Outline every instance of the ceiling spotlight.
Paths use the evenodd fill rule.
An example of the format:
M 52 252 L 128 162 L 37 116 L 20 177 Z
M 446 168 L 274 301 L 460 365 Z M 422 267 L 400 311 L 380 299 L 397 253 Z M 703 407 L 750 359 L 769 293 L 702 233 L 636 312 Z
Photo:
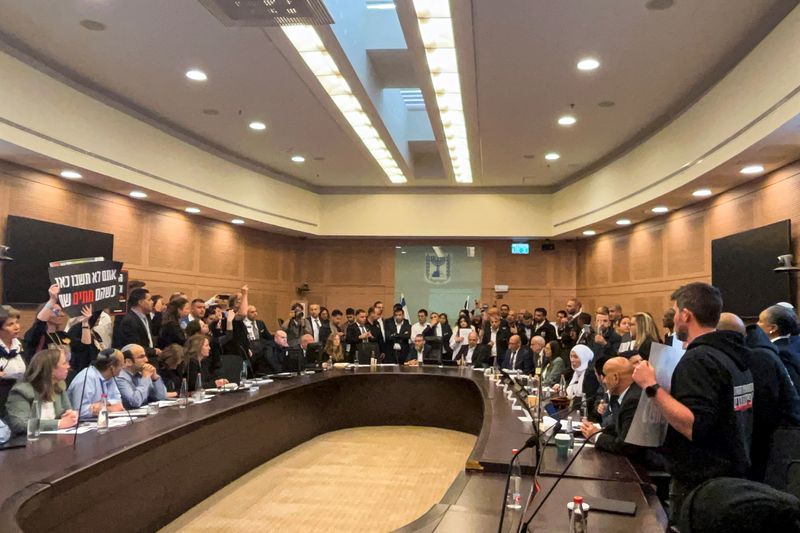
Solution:
M 582 71 L 592 71 L 596 69 L 600 66 L 600 62 L 594 58 L 588 57 L 580 60 L 577 64 L 577 68 Z
M 196 207 L 187 207 L 185 210 L 185 212 L 192 214 L 196 214 L 200 213 L 200 209 Z
M 77 179 L 82 178 L 82 175 L 76 171 L 67 169 L 68 170 L 63 170 L 60 172 L 60 176 L 64 178 L 71 179 Z
M 305 162 L 305 157 L 301 155 L 294 155 L 296 156 L 292 156 L 291 160 L 296 163 L 301 163 Z
M 756 165 L 751 165 L 743 167 L 740 171 L 740 173 L 749 175 L 752 174 L 758 174 L 764 172 L 764 167 L 759 164 L 754 164 Z
M 408 252 L 405 250 L 401 250 L 401 254 L 405 254 Z
M 709 189 L 699 189 L 695 191 L 691 194 L 695 197 L 707 197 L 711 195 L 712 195 L 712 191 Z
M 586 230 L 582 232 L 584 236 L 592 236 L 596 235 L 596 231 L 594 230 Z
M 657 206 L 653 208 L 652 207 L 651 212 L 658 214 L 661 214 L 669 212 L 669 208 L 665 206 Z
M 144 192 L 140 191 L 133 191 L 128 194 L 132 197 L 139 199 L 147 198 L 148 195 Z
M 624 226 L 630 225 L 632 223 L 630 219 L 626 219 L 624 218 L 622 219 L 618 219 L 616 222 L 617 225 Z
M 402 246 L 398 245 L 396 245 L 395 248 L 398 249 L 402 249 Z
M 241 225 L 245 223 L 245 221 L 241 219 L 237 218 L 233 219 L 231 221 L 232 224 Z
M 577 121 L 577 119 L 572 115 L 565 115 L 558 118 L 558 124 L 562 126 L 569 126 L 574 125 Z
M 206 81 L 207 77 L 206 73 L 198 69 L 190 69 L 184 74 L 187 78 L 193 81 Z
M 560 159 L 560 154 L 559 154 L 555 152 L 550 152 L 545 155 L 545 159 L 549 161 L 554 161 Z
M 249 128 L 258 131 L 262 131 L 266 129 L 266 124 L 262 122 L 258 121 L 254 121 L 249 124 Z

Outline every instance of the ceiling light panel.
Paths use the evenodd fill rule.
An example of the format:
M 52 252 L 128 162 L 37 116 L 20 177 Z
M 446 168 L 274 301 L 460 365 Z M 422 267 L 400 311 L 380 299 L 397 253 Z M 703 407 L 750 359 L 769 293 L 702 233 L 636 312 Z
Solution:
M 315 28 L 307 25 L 280 26 L 305 63 L 318 80 L 328 95 L 361 140 L 364 145 L 382 169 L 391 183 L 398 184 L 408 182 L 406 177 L 377 131 L 337 65 L 334 59 L 326 49 Z
M 469 183 L 473 181 L 463 102 L 453 28 L 449 0 L 413 0 L 420 33 L 433 86 L 455 179 L 459 183 Z

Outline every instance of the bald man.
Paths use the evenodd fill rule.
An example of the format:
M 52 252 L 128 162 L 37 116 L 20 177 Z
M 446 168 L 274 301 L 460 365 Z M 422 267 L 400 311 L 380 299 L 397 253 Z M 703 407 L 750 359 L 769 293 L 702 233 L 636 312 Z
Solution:
M 610 417 L 606 418 L 607 424 L 603 433 L 595 437 L 594 435 L 601 427 L 584 419 L 582 423 L 581 431 L 587 439 L 596 440 L 595 444 L 597 448 L 612 453 L 629 456 L 638 454 L 644 448 L 624 442 L 638 406 L 642 390 L 633 380 L 634 365 L 625 357 L 614 357 L 607 360 L 603 367 L 607 389 L 611 397 L 611 401 L 608 407 L 611 413 Z
M 800 426 L 800 399 L 785 367 L 778 356 L 778 349 L 770 340 L 766 333 L 757 324 L 747 327 L 737 315 L 730 313 L 722 313 L 717 328 L 719 332 L 724 332 L 729 342 L 746 344 L 750 351 L 747 363 L 753 377 L 754 388 L 753 409 L 753 426 L 751 446 L 751 466 L 747 477 L 759 482 L 763 481 L 773 434 L 780 426 Z
M 534 371 L 533 355 L 527 347 L 522 346 L 520 335 L 513 335 L 509 338 L 508 345 L 508 349 L 505 353 L 501 361 L 501 367 L 508 370 L 520 370 L 527 375 Z

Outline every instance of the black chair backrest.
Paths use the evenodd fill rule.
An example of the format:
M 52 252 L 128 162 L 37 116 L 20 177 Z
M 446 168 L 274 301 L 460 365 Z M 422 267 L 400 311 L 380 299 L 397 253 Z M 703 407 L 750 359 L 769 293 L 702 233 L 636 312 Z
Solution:
M 792 460 L 789 464 L 787 471 L 787 485 L 785 491 L 800 499 L 800 460 Z
M 774 432 L 770 449 L 770 453 L 766 467 L 764 483 L 765 483 L 778 490 L 787 490 L 788 482 L 788 473 L 790 465 L 794 461 L 800 461 L 800 427 L 791 427 L 787 428 L 779 428 Z
M 13 379 L 0 379 L 0 418 L 5 418 L 6 414 L 6 404 L 7 398 L 11 389 L 17 381 Z
M 221 357 L 221 367 L 217 373 L 218 377 L 227 379 L 230 383 L 238 383 L 241 377 L 242 365 L 244 360 L 240 355 L 234 354 L 223 354 Z

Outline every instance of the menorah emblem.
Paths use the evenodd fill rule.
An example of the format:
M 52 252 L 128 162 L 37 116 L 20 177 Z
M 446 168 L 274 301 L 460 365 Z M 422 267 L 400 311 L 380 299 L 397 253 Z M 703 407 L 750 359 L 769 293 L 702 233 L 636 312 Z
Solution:
M 427 281 L 434 283 L 445 283 L 449 281 L 451 274 L 450 270 L 451 264 L 451 254 L 446 254 L 440 257 L 434 254 L 426 254 L 426 261 L 425 276 Z

